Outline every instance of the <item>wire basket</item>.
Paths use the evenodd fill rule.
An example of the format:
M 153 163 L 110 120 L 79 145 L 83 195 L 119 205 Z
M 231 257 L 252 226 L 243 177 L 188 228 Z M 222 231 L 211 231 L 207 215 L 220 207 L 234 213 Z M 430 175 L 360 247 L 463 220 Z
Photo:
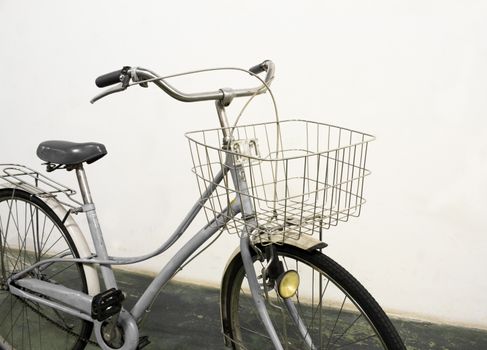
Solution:
M 233 199 L 249 198 L 256 212 L 250 213 L 243 212 L 228 222 L 226 229 L 231 233 L 240 233 L 247 221 L 242 218 L 255 217 L 258 229 L 253 229 L 254 236 L 272 238 L 273 242 L 292 238 L 299 239 L 302 234 L 310 235 L 336 225 L 341 221 L 346 222 L 350 216 L 359 216 L 361 207 L 366 202 L 363 195 L 364 177 L 370 173 L 365 167 L 368 144 L 374 137 L 364 133 L 331 125 L 306 120 L 286 120 L 286 121 L 262 123 L 234 127 L 230 144 L 223 148 L 223 136 L 221 128 L 187 133 L 193 164 L 193 171 L 197 178 L 200 195 L 204 194 L 207 187 L 215 186 L 215 190 L 204 204 L 205 213 L 209 222 L 228 207 Z M 237 168 L 247 183 L 248 191 L 237 191 L 231 172 L 232 168 Z M 215 180 L 215 176 L 221 171 L 226 175 L 219 185 Z

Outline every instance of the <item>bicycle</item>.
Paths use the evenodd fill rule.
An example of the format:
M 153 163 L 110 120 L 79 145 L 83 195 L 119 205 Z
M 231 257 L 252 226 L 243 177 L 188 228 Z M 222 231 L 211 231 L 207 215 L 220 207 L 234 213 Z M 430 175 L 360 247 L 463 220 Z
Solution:
M 274 64 L 268 60 L 247 70 L 239 69 L 260 80 L 259 86 L 249 89 L 222 89 L 210 92 L 183 93 L 167 82 L 168 77 L 161 77 L 148 69 L 129 67 L 98 77 L 97 87 L 109 87 L 91 102 L 138 85 L 146 88 L 151 82 L 174 98 L 185 102 L 215 101 L 220 128 L 187 133 L 200 197 L 172 235 L 156 251 L 137 257 L 112 257 L 107 252 L 84 168 L 107 154 L 104 144 L 89 142 L 45 141 L 39 145 L 37 153 L 49 172 L 65 169 L 76 173 L 82 200 L 77 199 L 75 191 L 26 166 L 2 163 L 0 202 L 0 349 L 83 349 L 89 342 L 105 349 L 140 350 L 150 342 L 139 334 L 139 327 L 161 289 L 190 258 L 213 237 L 224 231 L 237 235 L 241 242 L 228 261 L 221 284 L 221 312 L 223 340 L 226 346 L 236 349 L 300 349 L 369 348 L 405 349 L 400 337 L 387 316 L 366 289 L 343 268 L 324 254 L 323 230 L 358 215 L 364 202 L 363 191 L 364 178 L 369 173 L 365 166 L 368 143 L 375 139 L 368 134 L 322 123 L 302 120 L 275 121 L 241 126 L 229 124 L 225 110 L 235 98 L 256 96 L 267 92 L 274 77 Z M 208 222 L 165 265 L 129 311 L 123 307 L 124 293 L 118 288 L 112 267 L 140 262 L 163 253 L 179 239 L 200 211 L 205 213 Z M 91 251 L 73 216 L 83 212 L 86 216 L 95 252 Z M 266 72 L 264 80 L 257 75 Z M 90 339 L 94 331 L 96 342 Z

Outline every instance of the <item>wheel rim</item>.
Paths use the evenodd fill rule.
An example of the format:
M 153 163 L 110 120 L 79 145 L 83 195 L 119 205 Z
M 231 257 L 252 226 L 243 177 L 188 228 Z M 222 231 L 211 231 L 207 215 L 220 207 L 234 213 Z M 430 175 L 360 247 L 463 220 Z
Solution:
M 0 348 L 15 349 L 50 349 L 73 348 L 81 341 L 77 335 L 84 334 L 88 331 L 86 322 L 71 316 L 12 295 L 7 290 L 6 280 L 12 275 L 43 259 L 57 257 L 78 257 L 74 244 L 57 218 L 53 219 L 47 209 L 43 208 L 42 204 L 12 195 L 8 197 L 0 198 Z M 75 290 L 86 291 L 86 283 L 83 271 L 79 264 L 71 263 L 57 263 L 44 266 L 29 273 L 26 277 L 35 278 L 64 285 Z
M 287 252 L 279 251 L 279 258 L 284 264 L 285 270 L 293 269 L 299 272 L 301 282 L 297 294 L 292 299 L 316 349 L 354 349 L 358 348 L 371 349 L 384 349 L 383 341 L 368 317 L 358 305 L 352 296 L 347 293 L 329 276 L 311 262 L 305 262 L 302 258 Z M 243 266 L 237 273 L 234 293 L 239 288 L 238 298 L 232 298 L 231 305 L 232 332 L 236 348 L 247 349 L 273 349 L 272 344 L 258 315 L 246 280 Z M 266 298 L 267 309 L 280 339 L 284 349 L 305 349 L 309 348 L 303 336 L 290 316 L 283 302 L 274 289 L 269 288 Z M 262 275 L 263 263 L 257 260 L 253 263 L 261 284 L 263 282 Z

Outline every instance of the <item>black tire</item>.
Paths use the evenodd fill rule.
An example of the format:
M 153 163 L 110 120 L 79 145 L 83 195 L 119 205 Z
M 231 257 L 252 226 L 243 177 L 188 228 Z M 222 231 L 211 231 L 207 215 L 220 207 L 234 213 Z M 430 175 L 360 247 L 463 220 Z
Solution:
M 74 349 L 79 350 L 84 349 L 92 331 L 92 323 L 77 318 L 13 295 L 9 293 L 6 281 L 12 274 L 20 271 L 36 262 L 49 257 L 79 257 L 76 247 L 66 228 L 56 214 L 40 199 L 24 191 L 16 189 L 0 189 L 0 349 L 44 349 L 49 350 Z M 67 287 L 87 293 L 88 289 L 85 274 L 81 264 L 73 263 L 55 263 L 42 269 L 35 269 L 27 275 L 31 278 L 38 278 L 63 285 Z
M 284 245 L 276 245 L 277 255 L 284 265 L 284 270 L 293 269 L 299 272 L 301 281 L 298 291 L 292 299 L 311 336 L 315 349 L 332 349 L 336 348 L 355 349 L 405 349 L 403 342 L 388 317 L 374 299 L 360 283 L 342 267 L 330 258 L 318 251 L 309 252 L 295 247 Z M 234 349 L 256 349 L 261 350 L 274 348 L 256 311 L 247 284 L 240 253 L 231 261 L 225 273 L 222 284 L 222 312 L 224 333 Z M 278 296 L 274 288 L 275 283 L 269 280 L 265 283 L 270 285 L 266 299 L 267 309 L 284 349 L 310 349 L 292 320 L 283 303 L 283 299 Z M 254 266 L 260 283 L 264 282 L 262 278 L 262 268 L 264 264 L 257 259 L 257 253 L 253 252 Z M 264 247 L 256 246 L 263 251 Z

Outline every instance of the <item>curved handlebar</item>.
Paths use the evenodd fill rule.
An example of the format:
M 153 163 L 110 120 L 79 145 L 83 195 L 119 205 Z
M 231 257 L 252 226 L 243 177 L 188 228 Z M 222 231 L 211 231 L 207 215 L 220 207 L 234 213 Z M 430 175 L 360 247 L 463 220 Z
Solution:
M 129 85 L 130 77 L 134 83 L 140 82 L 143 87 L 149 81 L 155 84 L 173 98 L 185 102 L 191 102 L 213 100 L 226 101 L 227 103 L 236 97 L 242 97 L 255 95 L 264 93 L 273 80 L 275 67 L 272 61 L 266 60 L 258 65 L 254 66 L 249 69 L 250 73 L 257 74 L 266 71 L 265 83 L 255 88 L 247 89 L 222 89 L 215 91 L 196 93 L 185 93 L 177 89 L 155 73 L 147 69 L 125 67 L 121 70 L 115 71 L 101 76 L 96 79 L 96 85 L 99 87 L 105 87 L 120 82 L 121 84 L 106 90 L 91 100 L 91 104 L 110 94 L 125 90 Z
M 153 83 L 164 91 L 170 96 L 178 100 L 185 102 L 190 102 L 210 100 L 218 100 L 222 99 L 224 94 L 221 90 L 209 92 L 197 93 L 185 93 L 180 91 L 163 79 L 157 79 L 159 76 L 155 73 L 147 69 L 141 68 L 137 68 L 133 70 L 138 78 L 136 82 L 139 81 L 155 79 L 151 81 Z

